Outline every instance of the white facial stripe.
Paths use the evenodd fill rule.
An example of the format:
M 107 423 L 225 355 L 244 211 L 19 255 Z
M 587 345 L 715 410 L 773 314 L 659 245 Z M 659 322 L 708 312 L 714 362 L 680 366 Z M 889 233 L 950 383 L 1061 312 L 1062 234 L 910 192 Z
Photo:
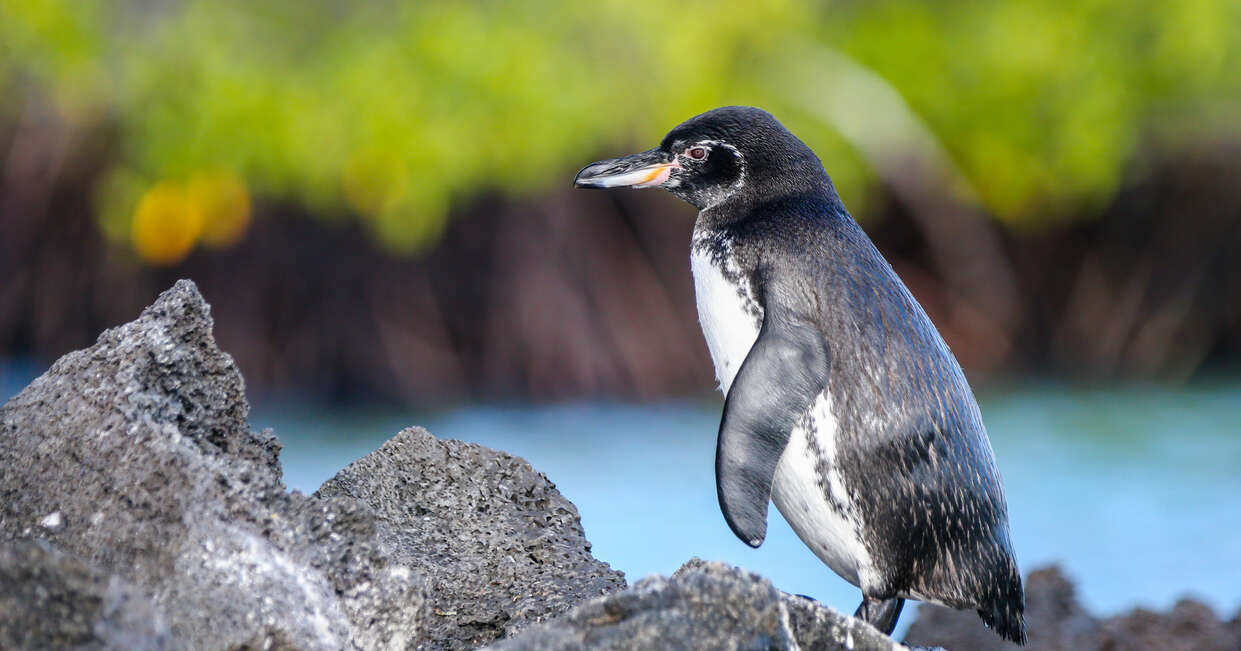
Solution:
M 740 168 L 738 177 L 731 187 L 736 188 L 740 187 L 744 184 L 746 176 L 746 160 L 737 147 L 726 142 L 717 140 L 702 140 L 694 144 L 700 146 L 708 146 L 709 151 L 711 146 L 715 146 L 725 148 L 731 151 L 738 159 Z

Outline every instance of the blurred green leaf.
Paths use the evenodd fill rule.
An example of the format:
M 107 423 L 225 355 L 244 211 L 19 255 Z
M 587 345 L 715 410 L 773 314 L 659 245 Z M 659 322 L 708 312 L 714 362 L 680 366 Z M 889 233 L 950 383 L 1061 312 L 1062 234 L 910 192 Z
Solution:
M 906 0 L 882 2 L 690 1 L 676 3 L 598 2 L 383 2 L 357 6 L 325 0 L 188 0 L 166 3 L 111 0 L 0 0 L 0 120 L 13 119 L 32 92 L 48 98 L 72 125 L 105 118 L 118 131 L 120 150 L 99 187 L 100 220 L 111 237 L 123 239 L 125 203 L 133 211 L 145 190 L 217 169 L 239 174 L 254 195 L 304 203 L 314 214 L 355 213 L 396 251 L 420 250 L 435 241 L 453 199 L 493 188 L 517 196 L 566 185 L 575 168 L 595 158 L 653 144 L 676 122 L 720 104 L 757 104 L 774 112 L 819 153 L 850 205 L 864 218 L 877 164 L 787 90 L 794 61 L 807 43 L 847 57 L 893 88 L 924 131 L 932 135 L 993 215 L 1011 225 L 1034 228 L 1071 215 L 1087 214 L 1111 196 L 1140 145 L 1152 136 L 1177 145 L 1241 134 L 1241 2 L 1214 0 L 1167 3 L 1116 0 L 946 3 Z M 826 95 L 839 87 L 808 74 L 801 88 Z

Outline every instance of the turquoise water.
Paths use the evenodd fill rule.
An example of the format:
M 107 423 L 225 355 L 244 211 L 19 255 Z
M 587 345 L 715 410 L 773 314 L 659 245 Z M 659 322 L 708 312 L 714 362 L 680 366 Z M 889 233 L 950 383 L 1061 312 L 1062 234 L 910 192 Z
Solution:
M 1095 613 L 1110 613 L 1138 605 L 1165 610 L 1182 596 L 1196 596 L 1229 618 L 1241 605 L 1241 382 L 1172 389 L 1150 387 L 1090 391 L 1053 385 L 1024 386 L 979 396 L 1006 488 L 1018 557 L 1024 571 L 1059 562 L 1078 583 L 1080 599 Z M 530 407 L 474 406 L 437 414 L 360 411 L 325 412 L 301 407 L 260 406 L 251 416 L 255 427 L 273 427 L 285 446 L 283 456 L 287 485 L 309 492 L 350 461 L 371 451 L 405 425 L 423 425 L 438 436 L 475 442 L 522 456 L 545 473 L 578 508 L 595 556 L 624 571 L 631 582 L 651 573 L 669 574 L 691 556 L 723 560 L 765 574 L 782 590 L 809 595 L 850 613 L 857 605 L 859 593 L 820 563 L 801 543 L 773 509 L 769 537 L 760 549 L 747 548 L 730 533 L 717 507 L 713 476 L 713 452 L 720 402 L 712 401 L 645 404 L 578 404 Z

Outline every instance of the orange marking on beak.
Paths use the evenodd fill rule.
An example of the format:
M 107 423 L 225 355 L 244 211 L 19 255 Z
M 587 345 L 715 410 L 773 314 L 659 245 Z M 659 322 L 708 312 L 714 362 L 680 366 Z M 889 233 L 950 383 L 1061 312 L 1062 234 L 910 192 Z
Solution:
M 644 187 L 661 184 L 667 180 L 670 174 L 671 170 L 675 163 L 669 163 L 667 164 L 659 165 L 651 168 L 650 172 L 640 183 L 634 184 L 634 187 Z

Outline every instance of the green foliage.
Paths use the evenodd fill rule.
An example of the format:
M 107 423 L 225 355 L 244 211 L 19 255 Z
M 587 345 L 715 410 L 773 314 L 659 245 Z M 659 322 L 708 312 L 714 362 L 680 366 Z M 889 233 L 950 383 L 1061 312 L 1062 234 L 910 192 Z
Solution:
M 1151 137 L 1177 145 L 1241 133 L 1241 4 L 1228 0 L 1163 3 L 1120 0 L 950 3 L 914 1 L 812 3 L 786 1 L 580 2 L 526 1 L 338 3 L 327 0 L 187 0 L 165 3 L 88 0 L 0 0 L 0 120 L 34 94 L 50 97 L 64 119 L 86 129 L 106 120 L 118 129 L 120 150 L 97 190 L 104 231 L 124 238 L 128 215 L 151 187 L 219 169 L 238 174 L 256 195 L 301 202 L 317 214 L 357 213 L 396 251 L 414 251 L 436 240 L 451 202 L 489 188 L 517 196 L 568 184 L 574 169 L 594 158 L 652 145 L 678 121 L 719 104 L 754 104 L 772 110 L 819 152 L 850 205 L 863 208 L 876 164 L 788 94 L 789 75 L 801 75 L 814 91 L 829 94 L 842 88 L 789 59 L 811 48 L 843 54 L 889 83 L 948 153 L 992 213 L 1007 223 L 1035 227 L 1059 215 L 1084 214 L 1110 196 L 1138 148 Z

